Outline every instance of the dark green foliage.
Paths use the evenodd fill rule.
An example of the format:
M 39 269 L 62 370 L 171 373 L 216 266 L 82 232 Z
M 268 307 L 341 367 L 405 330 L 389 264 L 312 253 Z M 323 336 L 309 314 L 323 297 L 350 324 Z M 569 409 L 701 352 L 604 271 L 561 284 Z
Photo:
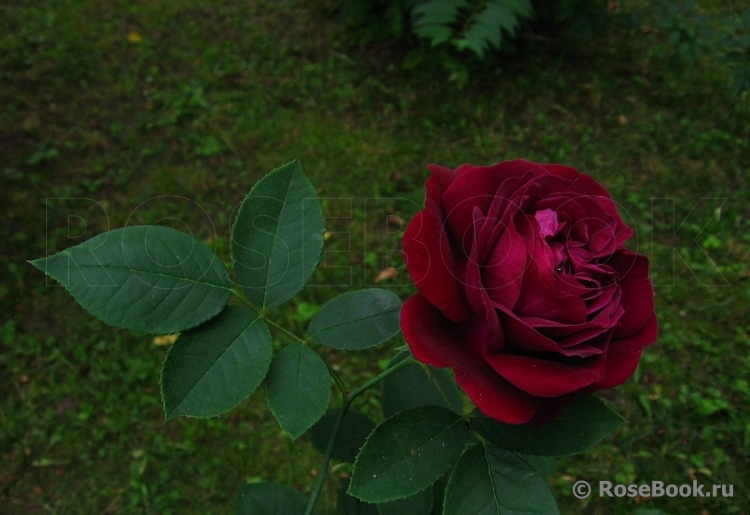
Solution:
M 237 216 L 232 232 L 232 247 L 233 269 L 238 283 L 252 302 L 261 307 L 270 307 L 284 303 L 301 290 L 318 264 L 323 244 L 324 222 L 315 190 L 303 173 L 299 164 L 295 161 L 276 169 L 256 184 L 247 195 Z
M 750 88 L 750 8 L 722 16 L 713 15 L 700 8 L 695 0 L 678 1 L 660 0 L 641 11 L 636 11 L 637 28 L 642 29 L 647 22 L 665 35 L 668 46 L 673 49 L 673 56 L 688 66 L 694 66 L 699 59 L 708 58 L 715 58 L 725 63 L 732 73 L 732 89 L 736 96 Z
M 575 40 L 590 39 L 604 31 L 628 24 L 637 30 L 656 29 L 666 34 L 666 44 L 674 50 L 674 56 L 692 66 L 698 58 L 715 55 L 728 66 L 733 76 L 733 92 L 738 95 L 750 87 L 750 8 L 732 15 L 714 16 L 699 8 L 696 1 L 660 0 L 626 10 L 620 3 L 600 0 L 486 0 L 473 2 L 468 0 L 340 0 L 338 6 L 342 19 L 355 25 L 380 27 L 382 35 L 389 37 L 401 37 L 408 30 L 419 39 L 427 41 L 431 47 L 448 48 L 459 52 L 468 51 L 481 60 L 492 53 L 512 51 L 523 26 L 538 33 L 541 38 L 561 38 L 560 45 L 569 45 Z M 383 26 L 391 29 L 382 32 Z
M 468 50 L 480 58 L 490 51 L 504 50 L 515 37 L 520 26 L 532 18 L 533 12 L 530 0 L 487 0 L 476 2 L 465 0 L 412 0 L 376 1 L 362 2 L 358 0 L 340 0 L 339 11 L 343 20 L 356 24 L 365 24 L 368 20 L 368 12 L 385 13 L 383 17 L 390 27 L 393 35 L 401 36 L 406 25 L 417 38 L 426 39 L 431 46 L 448 45 L 458 50 Z
M 407 409 L 428 405 L 440 406 L 460 413 L 462 408 L 461 399 L 457 385 L 448 369 L 439 369 L 426 365 L 415 363 L 405 367 L 384 380 L 382 385 L 381 402 L 384 415 L 389 417 Z M 391 366 L 397 363 L 407 356 L 407 352 L 398 356 L 392 361 Z
M 401 302 L 397 295 L 387 290 L 371 288 L 342 294 L 326 303 L 313 317 L 308 328 L 308 335 L 314 340 L 330 347 L 346 350 L 362 350 L 382 343 L 390 339 L 400 331 L 399 318 Z
M 163 334 L 174 333 L 194 327 L 219 313 L 229 300 L 231 284 L 224 266 L 211 251 L 187 235 L 167 227 L 157 226 L 131 226 L 99 235 L 80 244 L 48 257 L 35 260 L 31 263 L 64 286 L 81 306 L 98 318 L 113 326 L 151 334 Z
M 266 379 L 266 390 L 268 405 L 283 428 L 295 439 L 307 430 L 324 415 L 330 399 L 330 380 L 326 365 L 318 355 L 307 346 L 300 343 L 293 343 L 275 355 Z
M 557 504 L 546 480 L 523 456 L 501 449 L 489 443 L 482 443 L 467 449 L 453 470 L 446 488 L 444 515 L 503 515 L 507 514 L 544 515 L 559 515 Z
M 411 497 L 426 489 L 452 467 L 466 446 L 471 440 L 470 434 L 465 428 L 465 421 L 458 415 L 446 409 L 434 406 L 424 406 L 402 412 L 388 419 L 374 430 L 357 457 L 348 493 L 366 501 L 380 503 Z
M 254 483 L 244 485 L 240 488 L 236 515 L 303 515 L 305 511 L 307 500 L 299 491 L 287 486 L 270 483 Z M 317 515 L 317 511 L 312 512 Z
M 165 413 L 168 420 L 178 416 L 208 417 L 222 414 L 235 406 L 256 390 L 267 373 L 272 357 L 272 339 L 266 323 L 252 311 L 228 305 L 219 315 L 205 324 L 181 334 L 170 350 L 165 361 L 162 376 L 162 385 Z
M 367 416 L 353 409 L 349 409 L 344 417 L 339 434 L 332 451 L 332 459 L 353 464 L 357 454 L 364 444 L 367 437 L 375 427 L 375 423 Z M 311 442 L 318 452 L 325 454 L 329 438 L 333 430 L 336 420 L 342 408 L 332 408 L 314 425 L 308 430 L 307 434 Z
M 490 442 L 501 448 L 516 452 L 535 455 L 559 456 L 581 453 L 590 448 L 624 424 L 624 419 L 596 397 L 585 396 L 578 399 L 564 410 L 552 423 L 539 427 L 520 426 L 501 423 L 483 416 L 478 412 L 470 419 L 472 428 Z
M 584 39 L 589 40 L 612 26 L 613 19 L 612 12 L 608 7 L 606 0 L 532 0 L 535 16 L 534 31 L 539 30 L 542 34 L 551 35 L 559 35 L 569 40 Z

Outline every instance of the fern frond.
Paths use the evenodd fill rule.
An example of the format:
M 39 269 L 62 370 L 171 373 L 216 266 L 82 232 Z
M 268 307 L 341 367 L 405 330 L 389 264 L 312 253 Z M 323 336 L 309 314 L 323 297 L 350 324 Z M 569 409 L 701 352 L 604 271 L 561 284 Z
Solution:
M 529 0 L 489 0 L 483 10 L 479 11 L 470 22 L 467 29 L 462 36 L 454 39 L 454 45 L 460 49 L 469 49 L 482 59 L 486 51 L 490 49 L 500 50 L 504 37 L 513 38 L 523 18 L 529 19 L 532 15 L 533 9 Z
M 412 24 L 413 32 L 419 37 L 426 38 L 430 40 L 433 46 L 450 40 L 453 36 L 455 30 L 454 25 L 459 20 L 461 10 L 469 6 L 467 0 L 430 0 L 414 7 L 412 11 Z

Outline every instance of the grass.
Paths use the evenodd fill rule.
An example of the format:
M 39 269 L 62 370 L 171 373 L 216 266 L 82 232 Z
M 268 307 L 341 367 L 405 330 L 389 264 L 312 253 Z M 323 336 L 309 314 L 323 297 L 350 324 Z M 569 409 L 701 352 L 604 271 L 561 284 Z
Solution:
M 226 258 L 231 215 L 251 185 L 266 172 L 297 157 L 323 197 L 329 235 L 325 262 L 299 300 L 278 312 L 279 319 L 300 328 L 310 308 L 341 292 L 370 285 L 385 266 L 399 266 L 399 232 L 385 224 L 388 214 L 408 220 L 421 207 L 426 164 L 488 163 L 515 157 L 566 163 L 590 173 L 607 186 L 638 233 L 638 248 L 651 256 L 661 330 L 659 343 L 647 350 L 637 376 L 605 397 L 630 420 L 627 426 L 585 455 L 562 460 L 552 481 L 563 513 L 629 514 L 640 508 L 657 508 L 667 513 L 739 514 L 750 511 L 746 479 L 750 473 L 749 364 L 750 345 L 748 264 L 750 255 L 750 103 L 730 97 L 726 71 L 708 60 L 688 69 L 666 63 L 667 50 L 650 38 L 613 32 L 588 45 L 529 43 L 517 57 L 485 66 L 463 84 L 427 52 L 384 43 L 362 43 L 333 20 L 322 2 L 136 1 L 61 0 L 55 4 L 9 0 L 0 7 L 3 28 L 0 43 L 0 169 L 5 220 L 0 229 L 1 374 L 0 400 L 0 510 L 4 513 L 231 513 L 237 488 L 245 480 L 277 481 L 308 491 L 320 460 L 304 438 L 294 444 L 279 431 L 259 392 L 227 416 L 208 420 L 181 419 L 164 424 L 157 380 L 166 349 L 151 338 L 113 330 L 92 319 L 25 261 L 72 245 L 109 228 L 160 220 L 204 239 Z M 575 480 L 678 484 L 695 480 L 702 484 L 734 484 L 733 498 L 575 498 L 570 491 Z M 389 349 L 353 355 L 327 354 L 356 386 L 394 352 Z M 413 291 L 403 269 L 383 284 L 403 296 Z M 335 513 L 335 491 L 328 489 L 320 505 L 322 514 Z M 332 484 L 342 482 L 347 468 L 337 467 Z M 364 400 L 364 407 L 378 403 L 375 393 Z

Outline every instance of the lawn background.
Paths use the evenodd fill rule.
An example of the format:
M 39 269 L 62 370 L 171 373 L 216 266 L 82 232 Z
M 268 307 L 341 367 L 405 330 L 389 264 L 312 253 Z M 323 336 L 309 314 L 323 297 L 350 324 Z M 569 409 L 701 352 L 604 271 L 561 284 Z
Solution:
M 637 235 L 632 247 L 651 256 L 661 331 L 659 342 L 647 350 L 635 378 L 604 396 L 630 423 L 587 454 L 563 460 L 551 481 L 563 513 L 629 514 L 640 508 L 657 508 L 674 515 L 750 513 L 749 351 L 750 261 L 750 100 L 731 97 L 728 71 L 710 58 L 690 66 L 674 61 L 659 32 L 613 31 L 589 41 L 522 39 L 518 55 L 485 63 L 466 79 L 412 40 L 399 44 L 365 39 L 340 24 L 323 1 L 136 0 L 5 0 L 0 7 L 0 193 L 3 209 L 0 243 L 0 513 L 232 514 L 237 487 L 245 480 L 277 481 L 308 492 L 320 460 L 304 437 L 294 443 L 280 432 L 259 391 L 230 414 L 210 420 L 181 419 L 164 424 L 158 383 L 165 342 L 105 327 L 25 261 L 69 247 L 103 231 L 130 224 L 160 223 L 191 232 L 227 259 L 229 228 L 234 210 L 255 181 L 272 169 L 297 157 L 323 199 L 329 234 L 324 263 L 300 298 L 278 310 L 278 319 L 300 329 L 316 307 L 337 293 L 373 285 L 383 268 L 403 266 L 398 250 L 404 224 L 422 206 L 426 164 L 488 164 L 515 157 L 568 164 L 590 174 L 608 187 Z M 624 483 L 733 484 L 731 499 L 575 499 L 570 489 L 577 479 Z M 385 365 L 401 342 L 395 341 L 382 350 L 351 354 L 320 350 L 355 386 Z M 405 297 L 413 290 L 403 269 L 394 278 L 377 283 Z M 335 513 L 334 492 L 329 488 L 319 504 L 323 515 Z M 708 11 L 732 12 L 740 2 L 707 2 Z M 364 410 L 378 406 L 377 391 L 359 403 Z M 335 466 L 332 485 L 342 482 L 349 469 Z

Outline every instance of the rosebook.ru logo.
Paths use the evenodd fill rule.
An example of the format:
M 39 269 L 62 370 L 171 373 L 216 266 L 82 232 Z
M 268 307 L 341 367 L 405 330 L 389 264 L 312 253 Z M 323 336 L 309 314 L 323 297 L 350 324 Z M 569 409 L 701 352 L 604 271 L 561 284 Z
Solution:
M 692 484 L 675 485 L 671 484 L 666 485 L 661 481 L 653 481 L 649 483 L 623 485 L 625 484 L 614 484 L 609 481 L 599 481 L 599 488 L 598 493 L 599 497 L 665 497 L 733 497 L 733 485 L 715 484 L 710 486 L 699 484 L 697 480 L 693 480 Z M 578 480 L 573 487 L 573 494 L 580 499 L 588 497 L 591 493 L 592 489 L 590 484 L 583 480 Z

